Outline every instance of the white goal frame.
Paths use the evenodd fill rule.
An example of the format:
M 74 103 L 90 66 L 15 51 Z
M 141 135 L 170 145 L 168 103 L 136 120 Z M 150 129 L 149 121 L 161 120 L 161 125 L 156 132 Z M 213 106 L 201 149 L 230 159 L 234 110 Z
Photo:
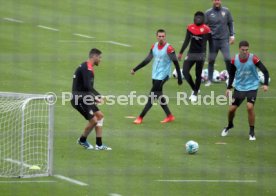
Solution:
M 54 119 L 54 104 L 50 101 L 56 98 L 52 95 L 30 94 L 8 92 L 0 92 L 0 99 L 11 100 L 19 103 L 15 106 L 18 107 L 14 113 L 22 121 L 18 123 L 18 130 L 2 130 L 4 126 L 4 122 L 0 122 L 0 137 L 16 132 L 19 141 L 14 150 L 11 145 L 5 148 L 4 144 L 0 144 L 0 166 L 0 177 L 14 177 L 27 178 L 34 177 L 51 176 L 53 171 L 53 141 Z M 45 145 L 42 150 L 38 145 L 38 147 L 34 146 L 26 145 L 25 141 L 25 135 L 28 130 L 25 130 L 29 128 L 27 128 L 25 120 L 32 120 L 31 126 L 38 127 L 38 131 L 39 137 L 31 136 L 35 134 L 36 130 L 32 128 L 31 132 L 30 141 L 31 145 L 34 145 L 43 140 L 41 145 Z M 36 110 L 40 109 L 41 106 L 43 115 L 38 119 L 44 123 L 44 124 L 39 127 L 41 122 L 37 122 L 36 119 L 37 117 L 30 112 L 25 110 L 32 104 L 36 104 L 38 101 L 38 108 L 32 113 L 36 114 Z M 33 149 L 30 150 L 36 155 L 37 162 L 41 162 L 41 165 L 34 163 L 34 161 L 26 162 L 24 152 L 27 151 L 28 153 L 28 147 Z M 16 158 L 10 157 L 6 157 L 5 158 L 6 154 L 11 155 L 16 154 Z M 2 116 L 4 112 L 0 109 L 0 120 L 2 120 Z M 11 150 L 12 153 L 6 153 L 5 150 L 7 151 Z M 3 141 L 8 143 L 8 142 L 12 143 L 14 141 Z M 2 104 L 2 109 L 5 108 L 5 102 L 3 106 Z M 30 106 L 30 110 L 37 105 L 33 106 Z M 12 140 L 13 136 L 9 136 L 9 139 Z M 12 107 L 12 103 L 8 105 Z M 27 115 L 28 119 L 24 119 Z M 48 159 L 46 160 L 38 160 L 40 159 Z M 6 148 L 12 148 L 7 150 Z M 37 139 L 37 141 L 33 140 Z M 13 151 L 17 152 L 15 153 Z

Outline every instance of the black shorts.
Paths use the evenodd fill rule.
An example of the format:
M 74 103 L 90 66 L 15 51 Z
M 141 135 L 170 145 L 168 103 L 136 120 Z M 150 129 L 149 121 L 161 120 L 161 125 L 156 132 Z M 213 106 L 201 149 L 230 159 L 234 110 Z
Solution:
M 93 118 L 94 117 L 94 113 L 98 111 L 99 111 L 99 109 L 96 105 L 95 103 L 84 103 L 82 99 L 77 99 L 79 100 L 72 99 L 71 101 L 71 105 L 78 111 L 80 112 L 83 117 L 87 120 L 89 120 Z
M 240 105 L 244 100 L 246 97 L 248 103 L 252 103 L 254 106 L 257 96 L 257 90 L 243 91 L 239 91 L 235 89 L 233 95 L 233 100 L 232 105 L 240 106 Z

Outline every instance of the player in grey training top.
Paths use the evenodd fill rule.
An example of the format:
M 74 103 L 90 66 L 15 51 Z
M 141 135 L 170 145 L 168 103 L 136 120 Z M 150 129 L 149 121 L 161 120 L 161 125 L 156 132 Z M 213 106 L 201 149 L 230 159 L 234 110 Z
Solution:
M 230 63 L 231 59 L 230 52 L 230 44 L 233 44 L 235 39 L 234 34 L 233 18 L 230 12 L 227 7 L 222 7 L 221 2 L 221 0 L 212 0 L 213 4 L 213 7 L 209 9 L 205 12 L 205 19 L 206 19 L 205 23 L 210 27 L 212 32 L 213 46 L 212 48 L 209 48 L 209 53 L 208 76 L 208 82 L 204 85 L 208 87 L 211 83 L 213 76 L 214 66 L 215 60 L 217 56 L 219 50 L 222 52 L 226 66 L 227 71 L 229 72 Z

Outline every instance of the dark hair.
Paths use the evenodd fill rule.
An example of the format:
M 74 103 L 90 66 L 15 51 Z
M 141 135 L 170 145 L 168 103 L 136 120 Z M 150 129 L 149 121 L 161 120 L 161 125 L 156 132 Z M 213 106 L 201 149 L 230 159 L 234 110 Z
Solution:
M 95 55 L 100 55 L 102 53 L 99 49 L 95 48 L 92 48 L 89 53 L 89 58 L 93 57 Z
M 204 17 L 205 16 L 203 12 L 202 11 L 198 11 L 193 15 L 196 16 L 203 16 Z
M 163 29 L 158 29 L 156 33 L 156 35 L 159 33 L 165 33 L 166 35 L 166 31 Z
M 249 42 L 244 40 L 239 43 L 239 48 L 241 48 L 243 46 L 249 47 Z

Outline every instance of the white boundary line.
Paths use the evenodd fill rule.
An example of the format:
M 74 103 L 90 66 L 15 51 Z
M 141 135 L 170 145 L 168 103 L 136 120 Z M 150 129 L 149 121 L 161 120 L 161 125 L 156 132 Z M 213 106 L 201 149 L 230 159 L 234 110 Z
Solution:
M 117 45 L 125 47 L 132 47 L 131 45 L 123 43 L 117 42 L 111 40 L 101 41 L 91 41 L 75 40 L 60 40 L 57 42 L 64 43 L 80 43 L 93 42 L 98 43 L 96 42 L 101 43 L 106 43 L 110 44 Z M 89 37 L 92 38 L 94 37 Z
M 162 182 L 189 182 L 187 183 L 192 182 L 206 182 L 210 183 L 208 182 L 213 183 L 255 183 L 258 181 L 256 180 L 157 180 L 155 181 Z
M 55 175 L 53 176 L 59 179 L 64 180 L 68 182 L 82 186 L 87 186 L 89 185 L 85 183 L 71 178 L 60 175 Z
M 58 40 L 58 42 L 63 43 L 87 43 L 96 42 L 94 41 L 80 40 L 79 40 Z
M 58 29 L 46 26 L 42 25 L 37 25 L 37 27 L 44 29 L 50 30 L 53 31 L 60 31 Z
M 73 34 L 73 35 L 85 38 L 92 39 L 96 37 L 92 37 L 87 35 L 76 33 Z
M 3 20 L 10 21 L 10 22 L 23 23 L 23 21 L 12 18 L 3 18 Z
M 122 196 L 122 195 L 115 193 L 110 193 L 109 196 Z
M 113 41 L 106 41 L 104 42 L 108 43 L 121 46 L 128 47 L 133 47 L 130 45 L 126 44 Z
M 55 183 L 58 181 L 0 181 L 0 184 L 4 184 L 15 183 Z

